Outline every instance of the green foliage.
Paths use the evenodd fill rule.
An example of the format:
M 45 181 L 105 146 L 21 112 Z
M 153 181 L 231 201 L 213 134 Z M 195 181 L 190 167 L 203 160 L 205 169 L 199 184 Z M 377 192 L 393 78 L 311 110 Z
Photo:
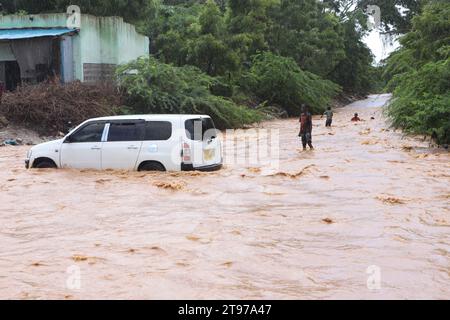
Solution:
M 324 7 L 321 3 L 315 0 L 306 0 L 302 1 L 292 0 L 282 0 L 279 5 L 271 8 L 270 14 L 274 22 L 272 25 L 268 36 L 271 49 L 279 55 L 292 57 L 297 62 L 302 69 L 309 71 L 321 76 L 326 77 L 333 71 L 337 64 L 345 58 L 342 27 L 338 19 L 335 15 L 323 11 Z
M 250 85 L 250 89 L 255 92 L 258 96 L 272 104 L 279 105 L 291 115 L 296 115 L 300 113 L 300 105 L 304 103 L 310 106 L 312 112 L 319 113 L 323 112 L 330 102 L 332 98 L 340 92 L 339 86 L 330 81 L 325 80 L 314 74 L 300 69 L 293 59 L 279 56 L 267 52 L 255 56 L 250 71 L 250 79 L 246 79 Z
M 450 2 L 432 1 L 422 9 L 423 13 L 412 20 L 412 30 L 401 39 L 402 48 L 393 54 L 388 60 L 384 75 L 389 79 L 388 89 L 394 89 L 394 100 L 388 111 L 393 121 L 394 126 L 404 128 L 408 132 L 434 135 L 440 143 L 450 143 L 450 58 L 449 54 L 450 42 Z
M 432 62 L 425 65 L 418 70 L 405 74 L 401 79 L 394 93 L 396 97 L 389 109 L 389 113 L 392 117 L 394 126 L 404 128 L 407 132 L 434 135 L 437 137 L 439 143 L 450 143 L 450 59 L 436 63 Z
M 370 49 L 363 43 L 361 33 L 356 30 L 354 26 L 357 22 L 353 18 L 343 23 L 342 24 L 344 32 L 343 41 L 345 53 L 345 58 L 338 63 L 330 75 L 330 79 L 334 81 L 343 87 L 344 91 L 364 94 L 368 93 L 372 90 L 373 80 L 370 76 L 371 63 L 373 59 Z
M 78 5 L 83 13 L 88 13 L 103 16 L 111 16 L 116 15 L 124 17 L 128 21 L 137 21 L 137 20 L 145 17 L 148 6 L 152 0 L 69 0 L 2 0 L 2 4 L 7 12 L 16 12 L 20 10 L 25 10 L 32 14 L 46 12 L 66 12 L 66 8 L 70 5 Z
M 362 40 L 365 31 L 362 11 L 358 9 L 351 11 L 339 9 L 350 5 L 354 0 L 317 1 L 313 0 L 143 0 L 5 0 L 8 12 L 24 9 L 32 13 L 56 11 L 63 12 L 69 3 L 80 5 L 82 12 L 98 15 L 119 15 L 136 25 L 138 30 L 149 37 L 151 54 L 160 62 L 159 71 L 164 66 L 177 74 L 176 79 L 188 83 L 194 83 L 199 79 L 211 81 L 204 88 L 212 101 L 220 96 L 228 98 L 226 105 L 232 107 L 234 103 L 252 106 L 267 106 L 266 110 L 272 110 L 273 105 L 284 108 L 290 114 L 296 114 L 301 103 L 310 104 L 315 112 L 320 112 L 340 89 L 354 93 L 367 93 L 373 88 L 371 53 Z M 144 87 L 141 91 L 132 93 L 134 97 L 143 97 L 146 89 L 153 90 L 153 86 Z M 175 108 L 172 104 L 161 99 L 164 111 Z M 156 65 L 156 60 L 150 59 L 149 65 Z M 138 90 L 133 84 L 129 90 Z M 192 84 L 190 89 L 199 89 Z M 149 104 L 157 109 L 157 104 Z
M 158 113 L 207 114 L 211 116 L 219 128 L 236 128 L 262 120 L 264 114 L 236 104 L 230 100 L 223 97 L 213 95 L 210 89 L 217 80 L 201 72 L 198 68 L 190 66 L 177 67 L 167 64 L 161 63 L 153 57 L 141 59 L 120 67 L 117 72 L 121 86 L 127 95 L 126 105 L 137 113 Z

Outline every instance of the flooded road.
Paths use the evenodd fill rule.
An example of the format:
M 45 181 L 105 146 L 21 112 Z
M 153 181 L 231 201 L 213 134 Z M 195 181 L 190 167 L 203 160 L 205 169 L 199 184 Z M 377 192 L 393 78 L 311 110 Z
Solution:
M 428 148 L 428 143 L 390 130 L 384 120 L 381 107 L 389 96 L 375 96 L 336 111 L 333 129 L 326 129 L 320 117 L 314 117 L 313 142 L 317 150 L 302 152 L 298 135 L 298 119 L 278 120 L 264 123 L 260 127 L 280 129 L 280 169 L 269 176 L 259 168 L 242 165 L 230 165 L 216 173 L 161 173 L 156 174 L 59 170 L 24 170 L 22 161 L 28 147 L 0 147 L 0 299 L 274 299 L 342 299 L 351 298 L 374 299 L 449 299 L 450 293 L 450 154 Z M 356 111 L 364 121 L 355 124 L 349 121 Z

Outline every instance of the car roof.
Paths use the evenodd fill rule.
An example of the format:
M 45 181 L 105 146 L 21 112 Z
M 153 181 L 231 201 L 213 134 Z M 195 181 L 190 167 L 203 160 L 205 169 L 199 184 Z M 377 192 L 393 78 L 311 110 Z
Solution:
M 145 120 L 145 121 L 169 119 L 190 119 L 202 117 L 203 118 L 210 118 L 210 116 L 206 115 L 181 114 L 145 114 L 141 115 L 128 115 L 116 116 L 102 117 L 90 119 L 87 121 L 106 121 L 129 120 Z

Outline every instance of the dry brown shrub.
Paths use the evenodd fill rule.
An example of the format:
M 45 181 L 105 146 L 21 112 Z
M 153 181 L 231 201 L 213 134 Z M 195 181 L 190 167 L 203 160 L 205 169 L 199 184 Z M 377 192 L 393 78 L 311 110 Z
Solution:
M 121 95 L 117 89 L 113 84 L 104 84 L 90 85 L 79 82 L 75 82 L 68 84 L 54 84 L 42 83 L 35 85 L 26 85 L 19 87 L 13 92 L 4 93 L 0 108 L 0 113 L 10 121 L 27 126 L 45 135 L 55 135 L 59 132 L 65 133 L 70 127 L 75 126 L 88 119 L 97 117 L 114 115 L 119 113 L 122 100 Z

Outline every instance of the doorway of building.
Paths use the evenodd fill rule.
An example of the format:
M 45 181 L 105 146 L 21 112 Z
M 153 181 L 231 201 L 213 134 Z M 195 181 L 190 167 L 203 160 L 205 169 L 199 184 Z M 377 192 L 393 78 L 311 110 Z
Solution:
M 6 62 L 5 63 L 5 82 L 6 90 L 9 91 L 14 91 L 21 82 L 20 68 L 18 63 L 16 62 L 18 61 L 8 61 Z

